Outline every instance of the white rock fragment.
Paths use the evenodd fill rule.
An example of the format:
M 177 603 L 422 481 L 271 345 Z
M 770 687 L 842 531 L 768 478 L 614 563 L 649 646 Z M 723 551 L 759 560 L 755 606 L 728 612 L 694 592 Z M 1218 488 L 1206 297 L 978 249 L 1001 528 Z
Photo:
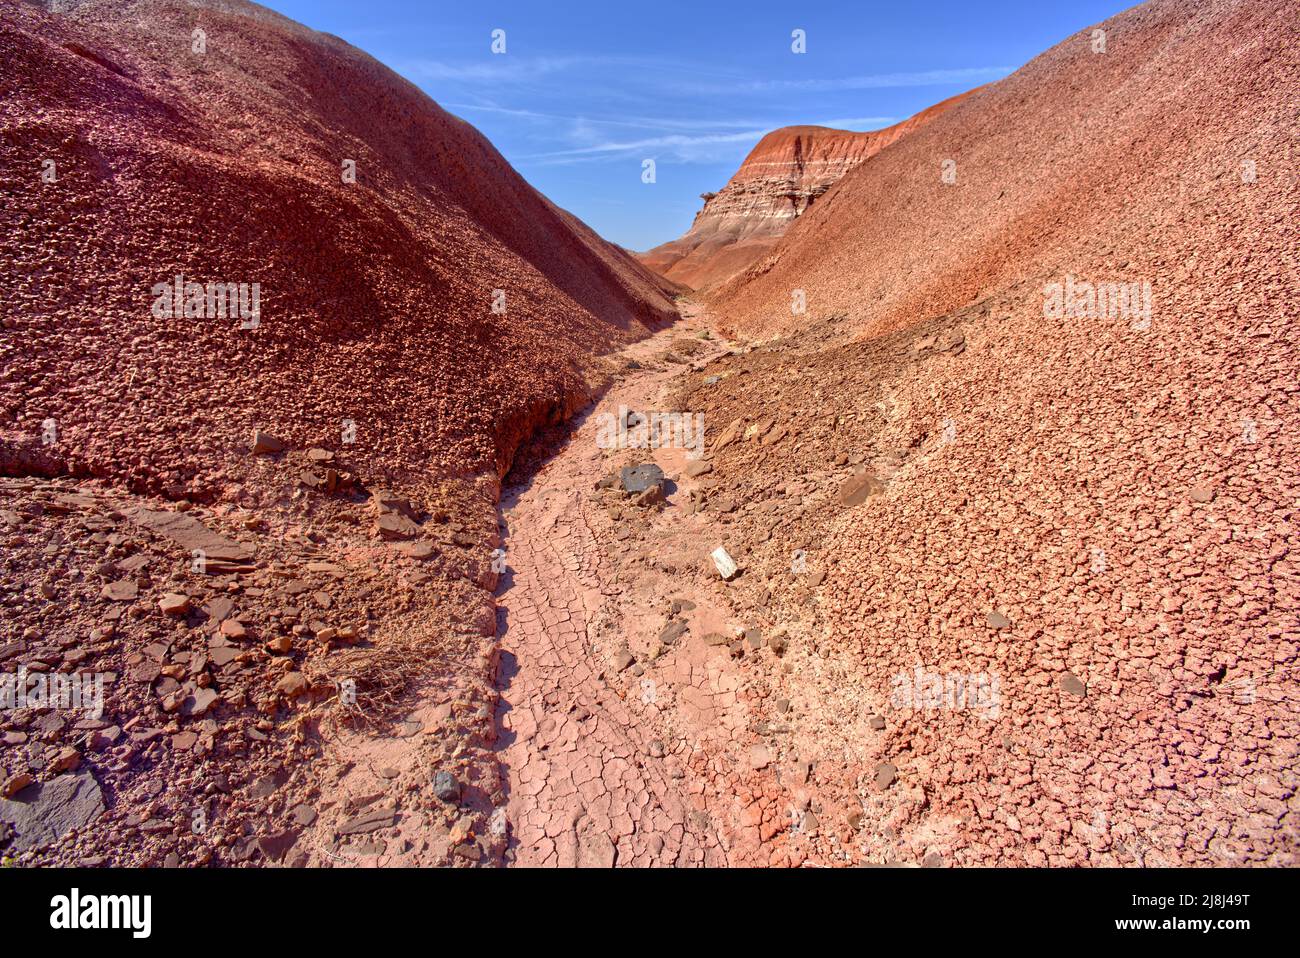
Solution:
M 729 581 L 738 573 L 738 566 L 725 549 L 726 548 L 720 546 L 712 552 L 711 556 L 718 571 L 722 578 Z

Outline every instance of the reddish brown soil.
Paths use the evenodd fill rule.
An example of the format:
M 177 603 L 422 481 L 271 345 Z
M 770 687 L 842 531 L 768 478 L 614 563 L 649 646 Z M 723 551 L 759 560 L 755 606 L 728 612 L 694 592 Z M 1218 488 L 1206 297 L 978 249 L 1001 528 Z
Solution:
M 58 17 L 5 0 L 2 180 L 9 310 L 4 318 L 0 670 L 108 672 L 103 717 L 24 709 L 0 717 L 0 847 L 21 864 L 520 864 L 1295 865 L 1296 859 L 1297 532 L 1295 186 L 1288 139 L 1300 85 L 1295 26 L 1285 3 L 1154 1 L 1106 22 L 1107 53 L 1093 53 L 1087 30 L 952 107 L 848 173 L 803 214 L 767 257 L 647 338 L 671 308 L 656 280 L 526 187 L 479 137 L 357 52 L 252 7 L 92 4 Z M 153 321 L 148 287 L 181 268 L 196 278 L 262 282 L 262 324 Z M 705 466 L 676 449 L 603 449 L 599 416 L 623 407 L 704 415 Z M 1151 317 L 1045 314 L 1044 284 L 1066 277 L 1152 284 Z M 93 778 L 104 806 L 76 799 L 88 825 L 34 845 L 6 825 L 77 776 Z M 653 461 L 669 479 L 662 502 L 619 491 L 616 470 Z M 290 440 L 284 453 L 251 454 L 253 424 Z M 935 702 L 899 697 L 918 673 L 941 686 Z M 336 184 L 339 156 L 359 157 L 359 184 Z M 206 60 L 187 53 L 195 17 L 208 29 Z M 724 582 L 709 554 L 722 545 L 740 568 Z M 60 183 L 40 183 L 42 149 L 59 161 Z M 593 415 L 561 421 L 607 382 Z M 995 679 L 991 698 L 966 698 L 975 676 Z M 538 426 L 500 497 L 500 473 Z M 507 289 L 507 314 L 488 311 L 493 288 Z M 342 417 L 356 419 L 357 443 L 340 442 Z
M 805 290 L 810 316 L 847 315 L 866 332 L 885 331 L 958 308 L 1018 281 L 1046 281 L 1069 272 L 1081 278 L 1150 280 L 1167 329 L 1209 337 L 1215 319 L 1231 315 L 1233 331 L 1275 312 L 1295 275 L 1288 262 L 1291 212 L 1295 209 L 1287 116 L 1297 88 L 1296 30 L 1280 4 L 1159 2 L 1138 6 L 1106 22 L 1107 53 L 1093 54 L 1090 29 L 1067 39 L 1004 80 L 982 88 L 846 176 L 794 224 L 772 256 L 711 294 L 722 323 L 751 334 L 800 328 L 806 320 L 791 314 L 791 290 Z M 944 183 L 942 163 L 956 162 L 956 183 Z M 1244 162 L 1254 161 L 1257 179 L 1243 183 Z
M 235 502 L 252 462 L 244 455 L 255 424 L 297 445 L 339 441 L 341 419 L 355 420 L 358 440 L 385 469 L 443 472 L 498 471 L 537 422 L 569 410 L 587 391 L 584 375 L 592 357 L 675 315 L 651 277 L 629 257 L 580 228 L 523 182 L 485 139 L 385 68 L 347 45 L 242 2 L 213 8 L 152 0 L 143 3 L 91 2 L 52 16 L 24 3 L 5 2 L 3 247 L 8 279 L 3 402 L 6 462 L 39 441 L 40 423 L 49 416 L 60 424 L 55 458 L 71 473 L 125 479 L 144 490 Z M 238 321 L 154 319 L 152 286 L 179 273 L 197 281 L 261 283 L 260 329 L 241 330 Z M 357 161 L 357 183 L 341 183 L 342 160 Z M 207 54 L 191 52 L 191 30 L 207 33 Z M 45 158 L 56 162 L 57 183 L 39 177 Z M 491 312 L 494 289 L 505 291 L 505 314 Z
M 107 713 L 96 719 L 25 708 L 0 717 L 0 786 L 55 779 L 67 748 L 104 791 L 107 810 L 91 829 L 21 853 L 22 861 L 118 863 L 385 860 L 405 847 L 340 825 L 383 797 L 401 819 L 454 835 L 424 860 L 475 862 L 501 853 L 486 824 L 495 791 L 489 664 L 498 483 L 523 438 L 581 407 L 609 375 L 601 355 L 676 318 L 666 283 L 530 188 L 481 135 L 364 53 L 248 3 L 90 1 L 56 14 L 30 3 L 0 0 L 0 254 L 5 292 L 0 344 L 0 474 L 18 478 L 3 483 L 0 668 L 109 673 Z M 426 710 L 422 758 L 466 785 L 463 804 L 436 801 L 430 774 L 348 798 L 344 787 L 321 793 L 319 755 L 344 725 L 388 734 L 414 701 Z M 191 281 L 260 284 L 260 323 L 246 330 L 239 319 L 157 317 L 153 287 L 180 274 Z M 139 507 L 189 516 L 234 544 L 241 558 L 195 571 L 190 543 L 158 535 L 133 520 Z M 287 452 L 254 455 L 255 426 L 286 442 Z M 410 500 L 413 522 L 379 506 L 380 489 Z M 159 605 L 169 592 L 188 596 L 189 608 L 168 616 Z M 190 824 L 200 805 L 211 824 L 201 835 Z M 309 828 L 291 810 L 302 803 L 317 813 Z M 357 705 L 342 703 L 344 681 L 357 683 Z M 343 160 L 356 160 L 356 183 L 342 181 Z M 265 775 L 285 766 L 292 778 L 266 785 Z M 206 32 L 206 53 L 193 52 L 195 29 Z M 218 697 L 199 714 L 186 699 Z M 493 312 L 494 290 L 504 290 L 505 312 Z M 121 581 L 122 599 L 103 592 Z
M 870 857 L 1023 864 L 1296 863 L 1296 670 L 1300 631 L 1296 548 L 1300 458 L 1291 424 L 1299 413 L 1295 181 L 1290 134 L 1300 79 L 1296 24 L 1285 3 L 1198 3 L 1159 0 L 1105 22 L 1107 53 L 1092 53 L 1090 30 L 1068 39 L 1004 81 L 982 90 L 846 176 L 791 228 L 768 260 L 710 297 L 722 327 L 766 346 L 726 361 L 727 379 L 685 392 L 678 404 L 756 432 L 715 455 L 719 495 L 751 505 L 743 512 L 740 594 L 754 603 L 769 586 L 782 600 L 763 604 L 775 622 L 798 615 L 808 627 L 792 644 L 801 661 L 789 699 L 806 709 L 832 821 L 862 823 L 853 839 Z M 1150 326 L 1137 317 L 1045 318 L 1044 284 L 1065 278 L 1152 283 Z M 931 675 L 990 673 L 1000 680 L 1001 708 L 993 720 L 970 708 L 899 706 L 893 684 L 919 667 Z M 860 503 L 842 503 L 838 493 L 858 470 L 878 480 Z M 897 782 L 883 792 L 872 785 L 876 762 L 897 766 Z M 804 548 L 812 580 L 787 573 L 794 549 Z M 806 291 L 808 313 L 791 315 L 792 290 Z M 943 159 L 957 159 L 956 184 L 941 181 Z M 776 735 L 779 754 L 796 745 Z

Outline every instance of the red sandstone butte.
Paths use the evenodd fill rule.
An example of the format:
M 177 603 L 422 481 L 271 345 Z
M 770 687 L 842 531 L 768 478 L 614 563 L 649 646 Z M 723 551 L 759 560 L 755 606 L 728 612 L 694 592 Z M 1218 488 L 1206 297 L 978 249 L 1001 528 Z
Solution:
M 900 123 L 877 131 L 855 132 L 816 126 L 792 126 L 775 130 L 762 138 L 721 191 L 703 196 L 705 203 L 686 235 L 641 254 L 641 261 L 667 278 L 697 290 L 706 290 L 763 258 L 794 221 L 844 175 L 966 97 L 967 92 L 937 104 Z

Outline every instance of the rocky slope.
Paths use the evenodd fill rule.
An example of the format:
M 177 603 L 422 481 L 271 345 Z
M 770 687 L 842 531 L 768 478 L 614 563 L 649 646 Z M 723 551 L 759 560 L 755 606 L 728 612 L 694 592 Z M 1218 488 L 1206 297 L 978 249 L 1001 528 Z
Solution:
M 34 707 L 5 713 L 0 723 L 1 822 L 17 823 L 16 847 L 33 861 L 195 862 L 320 857 L 294 845 L 318 766 L 296 761 L 291 782 L 261 782 L 290 756 L 313 758 L 330 723 L 378 722 L 417 684 L 446 711 L 428 733 L 422 759 L 475 788 L 484 816 L 492 807 L 494 760 L 474 716 L 492 694 L 482 642 L 492 635 L 498 482 L 523 438 L 585 403 L 606 375 L 601 355 L 676 316 L 664 282 L 531 189 L 480 134 L 365 54 L 250 3 L 99 0 L 50 6 L 0 0 L 0 272 L 6 292 L 0 350 L 0 471 L 3 475 L 2 669 L 107 674 L 106 711 L 93 718 Z M 59 776 L 77 765 L 105 794 L 104 820 L 62 840 L 30 842 L 34 819 L 60 815 Z M 489 853 L 484 820 L 430 797 L 434 818 L 467 822 L 441 853 L 469 862 Z M 314 808 L 326 825 L 357 811 L 328 796 Z M 201 804 L 211 826 L 203 835 L 188 826 Z M 408 784 L 419 795 L 434 787 L 425 774 Z
M 711 294 L 721 324 L 753 347 L 699 373 L 674 406 L 704 412 L 716 435 L 711 496 L 728 504 L 729 547 L 744 571 L 735 588 L 738 612 L 789 630 L 790 644 L 769 722 L 794 713 L 793 730 L 764 736 L 780 763 L 811 763 L 822 782 L 812 802 L 854 859 L 1013 864 L 1296 864 L 1296 668 L 1300 645 L 1296 512 L 1300 457 L 1291 423 L 1300 412 L 1292 104 L 1300 93 L 1299 37 L 1287 3 L 1152 1 L 1104 22 L 1105 53 L 1086 29 L 961 103 L 847 175 L 796 221 L 767 259 Z M 792 290 L 806 291 L 807 312 L 792 312 Z M 956 160 L 955 182 L 943 180 L 944 159 Z
M 674 315 L 653 279 L 625 255 L 580 229 L 523 182 L 477 132 L 362 53 L 252 5 L 90 2 L 53 16 L 27 4 L 9 4 L 5 25 L 5 249 L 10 287 L 4 405 L 9 452 L 49 417 L 60 423 L 57 454 L 73 473 L 127 477 L 140 488 L 212 499 L 233 495 L 251 428 L 264 422 L 300 444 L 309 435 L 337 438 L 343 418 L 355 420 L 359 436 L 398 467 L 498 469 L 527 425 L 584 389 L 582 370 L 593 354 Z M 241 331 L 238 323 L 152 316 L 156 285 L 179 274 L 191 281 L 260 284 L 260 327 Z M 193 53 L 193 31 L 204 30 L 206 53 Z M 344 160 L 355 161 L 355 183 L 344 181 Z
M 703 196 L 705 203 L 686 235 L 639 255 L 642 262 L 666 277 L 696 290 L 706 290 L 761 259 L 799 216 L 845 174 L 967 96 L 968 92 L 941 102 L 894 126 L 872 132 L 854 132 L 814 126 L 795 126 L 778 129 L 763 137 L 721 191 Z

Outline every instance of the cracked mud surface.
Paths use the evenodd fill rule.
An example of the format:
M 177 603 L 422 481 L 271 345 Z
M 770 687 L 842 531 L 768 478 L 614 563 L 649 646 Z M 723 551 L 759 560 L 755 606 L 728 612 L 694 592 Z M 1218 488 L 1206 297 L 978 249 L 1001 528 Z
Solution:
M 968 599 L 946 628 L 844 608 L 844 592 L 887 610 L 927 593 L 959 559 L 917 546 L 915 568 L 899 567 L 895 542 L 909 542 L 921 524 L 911 500 L 942 479 L 972 436 L 967 420 L 952 430 L 922 391 L 938 374 L 978 376 L 1006 303 L 985 303 L 896 335 L 862 340 L 840 319 L 815 323 L 794 338 L 724 348 L 704 339 L 689 366 L 661 360 L 712 317 L 689 305 L 682 324 L 622 354 L 638 362 L 570 432 L 542 450 L 548 457 L 505 491 L 501 503 L 508 571 L 498 592 L 497 745 L 511 831 L 506 860 L 522 865 L 1084 864 L 1107 865 L 1286 863 L 1294 858 L 1290 647 L 1226 632 L 1202 671 L 1209 690 L 1156 687 L 1172 658 L 1155 661 L 1127 619 L 1115 620 L 1112 644 L 1092 644 L 1094 662 L 1048 652 L 1037 612 L 1010 601 L 1008 588 Z M 596 442 L 603 415 L 681 408 L 706 412 L 704 471 L 692 477 L 682 449 L 606 451 Z M 917 663 L 935 673 L 998 677 L 990 708 L 914 706 L 896 701 L 896 685 Z M 620 467 L 653 461 L 670 481 L 662 511 L 608 486 Z M 1113 575 L 1123 553 L 1113 542 L 1078 559 L 1093 568 L 1070 588 L 1086 596 Z M 1277 663 L 1255 698 L 1243 698 L 1233 675 L 1252 672 L 1261 653 Z M 867 550 L 842 541 L 846 524 L 879 525 L 878 544 Z M 720 544 L 740 563 L 741 575 L 724 583 L 707 557 Z M 1272 598 L 1270 634 L 1285 636 L 1290 599 Z M 1192 616 L 1166 600 L 1165 628 Z M 959 498 L 936 499 L 940 515 L 957 515 Z M 1048 576 L 1042 561 L 1022 564 L 1026 575 Z M 846 642 L 845 632 L 865 632 L 870 642 Z M 974 568 L 968 581 L 1001 582 Z
M 673 365 L 618 384 L 586 418 L 563 449 L 527 484 L 508 489 L 502 499 L 509 570 L 499 596 L 500 658 L 498 667 L 500 755 L 508 781 L 513 860 L 521 865 L 726 864 L 729 852 L 688 772 L 689 745 L 668 739 L 662 710 L 638 683 L 621 682 L 610 659 L 614 628 L 647 595 L 624 593 L 616 525 L 588 494 L 609 467 L 595 437 L 598 416 L 622 404 L 641 409 L 679 369 Z M 698 694 L 708 708 L 726 708 L 735 699 L 707 668 L 686 671 L 684 688 Z M 663 350 L 665 340 L 691 334 L 698 322 L 688 317 L 685 323 L 628 351 L 632 357 Z

